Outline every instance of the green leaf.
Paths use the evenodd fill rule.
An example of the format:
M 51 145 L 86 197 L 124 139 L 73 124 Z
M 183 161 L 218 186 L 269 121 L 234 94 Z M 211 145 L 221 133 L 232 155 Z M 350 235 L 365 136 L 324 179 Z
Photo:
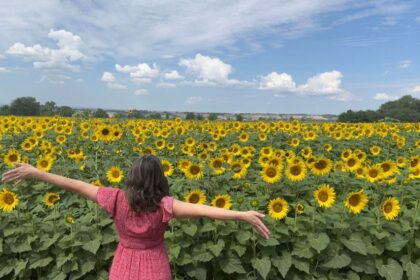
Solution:
M 198 252 L 193 254 L 194 261 L 195 260 L 201 262 L 207 262 L 214 258 L 212 254 L 211 253 L 206 251 L 201 251 L 203 252 Z
M 236 237 L 239 243 L 245 245 L 247 245 L 251 237 L 251 233 L 248 231 L 242 230 L 237 232 Z
M 31 263 L 29 266 L 30 269 L 32 269 L 40 267 L 44 267 L 48 265 L 54 259 L 51 257 L 47 257 L 39 259 L 38 259 L 32 262 Z
M 199 280 L 206 280 L 207 276 L 207 271 L 206 266 L 198 265 L 200 266 L 192 265 L 187 265 L 185 268 L 186 272 L 189 277 L 192 277 Z
M 342 244 L 350 250 L 350 251 L 362 254 L 363 255 L 367 255 L 366 245 L 364 243 L 360 234 L 358 233 L 352 233 L 349 239 L 344 239 L 344 238 L 340 240 Z
M 179 255 L 181 248 L 179 245 L 173 245 L 169 247 L 169 253 L 172 257 L 176 259 Z
M 21 271 L 25 269 L 28 262 L 28 260 L 19 260 L 15 263 L 14 272 L 15 277 L 18 276 Z
M 396 235 L 392 237 L 388 239 L 387 238 L 387 242 L 385 242 L 385 247 L 386 249 L 391 251 L 398 252 L 407 244 L 408 240 L 403 237 L 404 236 L 398 235 Z
M 270 271 L 271 267 L 271 262 L 269 258 L 268 257 L 264 257 L 261 259 L 258 258 L 253 260 L 252 263 L 253 267 L 257 270 L 264 280 L 267 276 Z
M 61 271 L 56 271 L 56 272 L 51 274 L 48 279 L 55 280 L 65 280 L 67 278 L 66 274 Z
M 245 254 L 246 250 L 246 247 L 236 244 L 233 245 L 232 244 L 230 248 L 235 251 L 238 255 L 240 257 L 241 257 Z
M 246 273 L 241 263 L 240 259 L 233 255 L 231 255 L 226 258 L 223 258 L 219 260 L 219 264 L 221 268 L 224 272 L 228 274 L 237 273 Z
M 284 249 L 281 256 L 274 258 L 273 263 L 274 266 L 276 266 L 283 277 L 284 279 L 286 276 L 286 275 L 290 268 L 292 264 L 292 258 L 289 252 L 285 250 Z
M 265 247 L 269 247 L 276 246 L 280 244 L 278 240 L 273 238 L 268 238 L 270 239 L 264 239 L 260 241 L 259 240 L 259 244 L 260 244 Z
M 0 269 L 0 277 L 6 276 L 7 275 L 11 272 L 13 271 L 14 267 L 15 266 L 8 264 L 10 265 L 4 265 L 3 268 Z
M 307 242 L 300 242 L 296 241 L 298 242 L 294 244 L 294 248 L 292 252 L 293 257 L 294 256 L 297 256 L 301 258 L 312 258 L 314 254 L 313 253 L 310 248 L 306 243 Z
M 82 247 L 83 249 L 92 253 L 92 254 L 96 254 L 96 253 L 99 248 L 101 244 L 100 240 L 99 239 L 95 239 L 84 243 Z
M 216 228 L 213 222 L 210 223 L 209 222 L 205 223 L 201 228 L 200 226 L 200 232 L 202 232 L 202 233 L 215 230 Z
M 378 273 L 387 280 L 401 280 L 403 276 L 403 270 L 401 266 L 398 262 L 393 259 L 388 259 L 388 264 L 386 265 L 381 265 L 378 269 Z
M 319 253 L 323 250 L 327 248 L 329 243 L 330 243 L 330 240 L 327 234 L 323 233 L 320 233 L 320 234 L 312 236 L 308 241 L 309 241 L 310 246 L 316 250 Z
M 48 236 L 41 238 L 42 245 L 38 249 L 38 251 L 41 251 L 46 250 L 57 241 L 60 236 L 60 234 L 55 234 L 53 237 L 49 238 Z
M 294 258 L 292 260 L 292 264 L 299 270 L 308 274 L 309 274 L 310 269 L 310 265 L 307 261 Z
M 183 231 L 187 234 L 192 237 L 193 236 L 196 234 L 198 227 L 197 229 L 197 225 L 193 224 L 188 225 L 190 226 L 185 226 L 183 227 Z
M 337 269 L 345 267 L 349 265 L 351 261 L 351 258 L 348 256 L 344 254 L 342 254 L 338 256 L 334 256 L 327 261 L 322 264 L 321 266 L 334 269 Z
M 404 269 L 406 272 L 406 273 L 408 280 L 416 280 L 420 279 L 420 267 L 415 264 L 411 262 L 409 262 L 405 265 Z
M 73 258 L 73 254 L 71 253 L 67 255 L 61 254 L 58 256 L 57 257 L 56 263 L 57 267 L 60 267 L 64 265 L 65 263 Z
M 219 239 L 217 243 L 218 244 L 212 244 L 207 246 L 207 250 L 208 249 L 212 252 L 215 257 L 219 256 L 221 252 L 225 246 L 225 242 L 221 239 Z
M 21 243 L 16 243 L 10 244 L 10 250 L 15 253 L 19 253 L 33 250 L 28 241 L 29 240 L 22 240 Z

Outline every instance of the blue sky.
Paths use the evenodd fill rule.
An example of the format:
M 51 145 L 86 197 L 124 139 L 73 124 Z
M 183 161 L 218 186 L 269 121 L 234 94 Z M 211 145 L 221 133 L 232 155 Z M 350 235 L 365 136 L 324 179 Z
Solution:
M 35 96 L 41 103 L 52 100 L 59 105 L 113 109 L 130 109 L 209 112 L 239 112 L 337 114 L 350 109 L 355 110 L 376 109 L 383 103 L 407 94 L 420 98 L 420 4 L 416 1 L 400 1 L 386 0 L 374 1 L 342 0 L 260 1 L 254 0 L 232 1 L 64 1 L 42 0 L 32 2 L 17 0 L 0 3 L 0 104 L 7 104 L 19 96 Z

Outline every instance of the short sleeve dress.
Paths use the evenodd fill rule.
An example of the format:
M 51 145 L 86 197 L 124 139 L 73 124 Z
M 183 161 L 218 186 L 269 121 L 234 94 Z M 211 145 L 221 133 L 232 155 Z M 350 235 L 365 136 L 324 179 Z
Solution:
M 173 197 L 169 196 L 163 197 L 160 204 L 160 209 L 154 212 L 143 214 L 139 216 L 134 215 L 132 211 L 129 211 L 129 206 L 123 190 L 117 188 L 107 187 L 98 188 L 97 197 L 97 202 L 109 215 L 114 221 L 116 225 L 119 241 L 109 273 L 109 279 L 112 280 L 122 279 L 127 280 L 172 280 L 168 254 L 164 241 L 164 233 L 172 216 Z

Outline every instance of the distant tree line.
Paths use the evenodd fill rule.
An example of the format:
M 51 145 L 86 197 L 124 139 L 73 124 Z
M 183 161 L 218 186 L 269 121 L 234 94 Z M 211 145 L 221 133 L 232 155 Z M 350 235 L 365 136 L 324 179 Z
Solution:
M 68 106 L 57 106 L 55 102 L 49 101 L 44 104 L 40 104 L 34 97 L 19 97 L 14 100 L 8 105 L 4 105 L 0 107 L 0 115 L 5 115 L 28 116 L 51 116 L 55 115 L 66 116 L 71 116 L 74 114 L 74 110 Z
M 366 122 L 387 121 L 416 122 L 420 122 L 420 99 L 415 98 L 409 95 L 405 95 L 399 99 L 394 101 L 387 102 L 381 105 L 379 109 L 375 111 L 374 110 L 356 111 L 349 110 L 343 113 L 338 116 L 338 121 L 343 122 Z

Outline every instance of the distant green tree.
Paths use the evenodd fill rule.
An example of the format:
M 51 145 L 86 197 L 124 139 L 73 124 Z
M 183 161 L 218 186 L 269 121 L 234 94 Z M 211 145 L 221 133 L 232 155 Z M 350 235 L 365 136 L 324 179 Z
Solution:
M 153 113 L 148 116 L 150 119 L 162 119 L 162 117 L 160 113 Z
M 64 117 L 70 117 L 74 114 L 74 110 L 71 107 L 67 106 L 62 106 L 57 108 L 57 114 Z
M 10 106 L 8 105 L 4 105 L 0 107 L 0 115 L 10 115 Z
M 55 102 L 51 101 L 49 101 L 42 105 L 41 106 L 41 110 L 40 114 L 44 116 L 52 116 L 57 114 L 58 113 L 58 109 Z
M 236 117 L 236 121 L 243 121 L 243 116 L 240 114 L 236 114 L 235 119 Z
M 107 112 L 102 109 L 98 109 L 93 113 L 93 117 L 98 118 L 109 118 L 109 116 Z
M 397 119 L 401 121 L 408 122 L 420 122 L 420 99 L 416 99 L 409 95 L 406 95 L 397 100 L 388 102 L 381 105 L 378 111 L 385 117 Z
M 38 103 L 34 97 L 21 97 L 12 101 L 11 105 L 10 106 L 10 114 L 14 115 L 23 116 L 38 116 L 40 113 L 41 106 L 39 102 Z
M 196 120 L 203 120 L 204 118 L 202 114 L 196 114 Z
M 194 120 L 195 118 L 195 114 L 192 112 L 188 112 L 186 115 L 185 119 L 188 120 Z
M 218 115 L 215 113 L 210 113 L 208 117 L 208 121 L 209 120 L 213 121 L 218 119 Z

